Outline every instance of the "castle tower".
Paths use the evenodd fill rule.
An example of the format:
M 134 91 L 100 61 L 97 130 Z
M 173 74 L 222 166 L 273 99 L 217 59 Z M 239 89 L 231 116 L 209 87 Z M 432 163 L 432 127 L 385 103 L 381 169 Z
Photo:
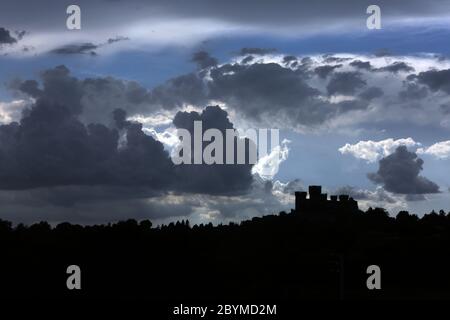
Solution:
M 325 217 L 329 213 L 335 213 L 357 211 L 358 209 L 358 202 L 348 195 L 331 195 L 329 200 L 327 194 L 322 192 L 322 186 L 309 186 L 309 198 L 307 192 L 295 192 L 295 213 L 324 213 L 321 217 Z
M 322 190 L 321 186 L 309 186 L 309 199 L 315 201 L 320 201 L 321 199 Z
M 302 209 L 301 208 L 305 206 L 307 198 L 307 192 L 295 192 L 295 211 L 298 212 Z

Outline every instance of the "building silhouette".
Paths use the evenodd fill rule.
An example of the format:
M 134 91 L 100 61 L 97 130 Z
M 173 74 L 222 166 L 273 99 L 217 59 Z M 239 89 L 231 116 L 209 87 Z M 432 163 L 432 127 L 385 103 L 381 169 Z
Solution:
M 352 198 L 347 195 L 331 195 L 329 200 L 326 193 L 322 193 L 322 186 L 309 186 L 309 198 L 307 192 L 295 192 L 295 213 L 316 212 L 351 212 L 358 211 L 358 203 Z

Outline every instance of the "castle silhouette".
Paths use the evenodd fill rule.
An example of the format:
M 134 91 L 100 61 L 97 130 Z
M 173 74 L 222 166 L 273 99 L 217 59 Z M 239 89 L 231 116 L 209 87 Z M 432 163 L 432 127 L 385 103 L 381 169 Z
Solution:
M 309 198 L 307 198 L 308 192 L 295 192 L 295 213 L 316 212 L 354 212 L 359 210 L 357 201 L 347 195 L 331 195 L 329 201 L 326 193 L 322 193 L 322 186 L 309 186 Z
M 40 222 L 29 226 L 21 224 L 16 225 L 0 219 L 0 272 L 2 276 L 0 299 L 76 299 L 71 301 L 98 299 L 130 300 L 138 299 L 162 308 L 163 317 L 167 318 L 168 305 L 172 306 L 181 301 L 204 303 L 227 301 L 293 301 L 297 307 L 299 301 L 325 301 L 337 299 L 365 300 L 450 299 L 450 213 L 443 210 L 420 216 L 402 210 L 394 217 L 382 208 L 370 208 L 363 212 L 358 209 L 358 203 L 347 195 L 327 197 L 320 186 L 310 186 L 308 192 L 296 192 L 296 205 L 292 212 L 261 216 L 235 223 L 213 225 L 211 222 L 192 225 L 184 220 L 154 227 L 149 220 L 138 221 L 131 219 L 103 225 L 74 225 L 65 222 L 52 227 L 48 222 Z M 384 289 L 380 290 L 368 290 L 366 283 L 369 276 L 366 271 L 370 264 L 382 265 L 388 276 L 382 276 Z M 73 263 L 81 268 L 81 290 L 69 290 L 66 286 L 69 275 L 65 270 Z

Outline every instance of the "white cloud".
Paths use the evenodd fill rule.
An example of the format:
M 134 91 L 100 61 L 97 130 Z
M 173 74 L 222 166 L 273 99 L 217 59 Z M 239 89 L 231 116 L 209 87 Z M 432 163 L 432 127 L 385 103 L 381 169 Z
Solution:
M 22 100 L 15 100 L 8 102 L 1 102 L 0 100 L 0 123 L 3 124 L 7 124 L 11 122 L 18 121 L 20 120 L 23 109 L 27 107 L 31 102 L 32 104 L 32 99 L 26 100 L 20 99 Z
M 369 163 L 375 162 L 381 158 L 389 155 L 393 153 L 397 147 L 403 145 L 408 147 L 415 148 L 422 145 L 418 142 L 414 141 L 411 137 L 408 138 L 395 140 L 391 138 L 379 141 L 375 141 L 369 140 L 365 141 L 361 141 L 353 145 L 348 143 L 343 146 L 344 147 L 339 148 L 339 152 L 343 154 L 349 154 L 357 158 L 365 160 Z
M 450 140 L 446 141 L 444 141 L 436 143 L 427 148 L 419 148 L 417 151 L 418 154 L 424 154 L 431 155 L 439 159 L 446 159 L 450 158 Z
M 265 180 L 271 180 L 278 172 L 280 164 L 287 159 L 289 152 L 288 143 L 289 145 L 290 141 L 286 139 L 284 139 L 281 144 L 273 148 L 271 152 L 258 160 L 258 162 L 253 166 L 252 171 L 253 174 L 257 174 Z
M 137 115 L 130 117 L 127 118 L 127 120 L 138 122 L 144 125 L 144 126 L 155 127 L 170 125 L 172 122 L 174 115 L 168 112 L 158 112 L 158 113 L 151 115 L 146 116 L 142 115 Z
M 407 202 L 404 196 L 394 194 L 387 191 L 381 187 L 377 187 L 375 191 L 365 190 L 359 190 L 359 192 L 363 192 L 366 197 L 363 199 L 358 200 L 359 206 L 361 210 L 366 210 L 370 207 L 374 208 L 379 207 L 386 209 L 392 217 L 393 216 L 402 210 L 407 210 L 408 206 Z
M 177 150 L 177 148 L 180 143 L 180 141 L 177 134 L 177 130 L 175 127 L 171 126 L 160 132 L 159 132 L 152 127 L 144 127 L 143 130 L 145 133 L 151 136 L 162 143 L 171 156 L 171 157 L 175 156 L 175 154 Z
M 379 207 L 386 209 L 392 216 L 402 210 L 408 210 L 408 203 L 404 195 L 400 195 L 396 194 L 386 191 L 383 187 L 379 186 L 374 190 L 362 189 L 350 186 L 345 186 L 333 191 L 334 194 L 347 194 L 353 198 L 358 201 L 359 208 L 365 211 L 370 207 L 374 208 Z

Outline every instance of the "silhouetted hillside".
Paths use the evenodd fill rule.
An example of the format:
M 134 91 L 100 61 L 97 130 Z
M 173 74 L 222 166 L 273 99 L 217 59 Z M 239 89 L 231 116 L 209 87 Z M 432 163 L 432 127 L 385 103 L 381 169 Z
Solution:
M 450 298 L 450 214 L 433 212 L 420 218 L 402 211 L 394 219 L 383 209 L 378 208 L 365 211 L 334 212 L 336 219 L 320 219 L 321 212 L 295 212 L 259 217 L 237 224 L 215 226 L 211 224 L 190 226 L 187 220 L 155 228 L 150 221 L 129 220 L 107 225 L 85 226 L 62 223 L 52 229 L 46 221 L 29 226 L 19 225 L 13 228 L 10 222 L 0 221 L 0 248 L 2 256 L 0 267 L 2 296 L 15 297 L 29 296 L 44 297 L 97 297 L 148 298 L 157 300 L 210 301 L 229 298 L 292 299 L 387 298 Z M 369 291 L 366 286 L 366 267 L 372 264 L 380 265 L 382 275 L 382 290 Z M 82 289 L 69 291 L 66 287 L 66 267 L 73 264 L 80 265 L 82 272 Z

